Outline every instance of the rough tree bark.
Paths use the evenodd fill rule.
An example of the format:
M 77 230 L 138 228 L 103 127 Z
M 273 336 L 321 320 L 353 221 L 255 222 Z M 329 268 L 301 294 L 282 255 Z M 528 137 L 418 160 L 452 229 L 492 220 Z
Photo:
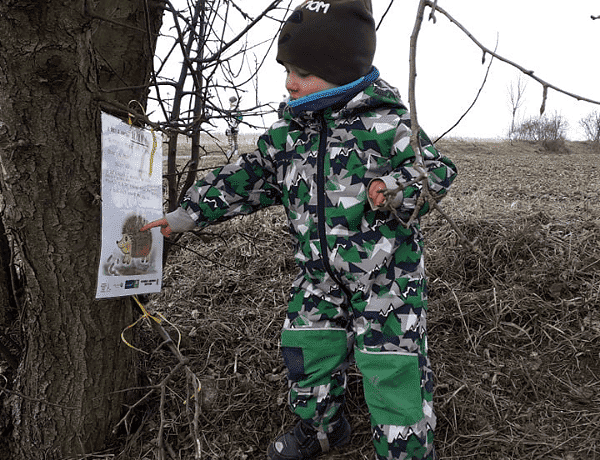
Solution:
M 0 218 L 0 346 L 2 346 L 3 333 L 10 322 L 10 315 L 13 309 L 11 303 L 12 292 L 10 288 L 12 284 L 11 280 L 10 263 L 11 258 L 10 249 L 10 243 L 6 235 L 5 228 Z M 0 217 L 2 210 L 2 203 L 0 197 Z M 0 355 L 2 358 L 6 358 L 4 356 Z
M 21 331 L 24 348 L 11 393 L 1 393 L 5 417 L 10 416 L 11 442 L 2 452 L 2 459 L 63 459 L 97 451 L 105 445 L 121 412 L 126 395 L 123 390 L 136 384 L 131 352 L 120 340 L 120 333 L 133 319 L 131 304 L 127 300 L 94 301 L 100 242 L 100 100 L 118 102 L 126 106 L 131 98 L 145 103 L 155 36 L 146 31 L 159 29 L 162 12 L 160 3 L 140 0 L 53 0 L 42 2 L 34 0 L 8 0 L 0 3 L 0 188 L 5 206 L 2 218 L 7 232 L 15 241 L 24 267 L 25 295 L 22 300 Z M 115 92 L 110 90 L 131 86 L 137 88 Z

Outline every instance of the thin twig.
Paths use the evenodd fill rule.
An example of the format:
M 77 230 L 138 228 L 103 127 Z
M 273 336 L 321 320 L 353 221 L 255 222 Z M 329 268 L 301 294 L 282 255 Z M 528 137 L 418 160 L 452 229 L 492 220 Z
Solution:
M 390 0 L 390 2 L 387 8 L 381 18 L 376 28 L 376 31 L 378 31 L 383 22 L 385 18 L 389 12 L 394 2 L 394 0 Z
M 283 0 L 275 0 L 255 19 L 234 38 L 229 42 L 220 47 L 219 50 L 207 58 L 198 60 L 196 61 L 201 63 L 212 62 L 218 60 L 223 53 L 237 42 L 246 35 L 248 31 L 254 27 L 257 23 L 271 11 L 275 9 Z
M 454 125 L 453 125 L 434 141 L 434 145 L 449 133 L 461 123 L 461 122 L 472 109 L 475 105 L 478 100 L 487 81 L 492 64 L 494 60 L 493 55 L 488 66 L 484 78 L 480 87 L 472 103 L 457 121 Z M 496 47 L 497 50 L 498 43 L 497 42 Z M 485 52 L 484 55 L 485 58 Z
M 412 33 L 410 37 L 409 75 L 409 98 L 411 126 L 412 131 L 411 136 L 410 143 L 417 157 L 416 160 L 418 163 L 422 163 L 422 158 L 419 137 L 419 132 L 420 128 L 418 123 L 416 99 L 416 81 L 417 71 L 416 66 L 417 46 L 418 38 L 422 24 L 424 13 L 424 9 L 428 2 L 425 0 L 420 0 Z

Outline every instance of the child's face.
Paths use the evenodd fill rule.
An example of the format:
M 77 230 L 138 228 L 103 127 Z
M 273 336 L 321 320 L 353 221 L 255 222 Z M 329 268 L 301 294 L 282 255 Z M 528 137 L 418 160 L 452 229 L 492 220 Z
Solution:
M 289 93 L 292 100 L 298 99 L 313 93 L 337 87 L 337 85 L 328 82 L 316 76 L 310 74 L 292 65 L 286 63 L 284 64 L 287 73 L 286 88 Z

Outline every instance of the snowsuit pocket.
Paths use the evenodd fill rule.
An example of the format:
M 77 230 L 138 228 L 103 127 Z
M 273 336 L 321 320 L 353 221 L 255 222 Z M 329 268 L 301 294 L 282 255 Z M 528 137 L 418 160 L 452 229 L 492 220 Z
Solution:
M 355 355 L 356 363 L 363 376 L 363 383 L 365 398 L 370 410 L 373 424 L 408 426 L 415 424 L 423 418 L 423 405 L 421 387 L 421 374 L 417 355 L 405 354 L 390 352 L 368 352 L 355 349 Z

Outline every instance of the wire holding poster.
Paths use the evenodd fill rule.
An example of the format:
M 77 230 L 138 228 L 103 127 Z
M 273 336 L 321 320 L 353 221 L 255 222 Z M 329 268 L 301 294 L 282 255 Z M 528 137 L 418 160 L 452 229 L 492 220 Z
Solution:
M 159 227 L 143 233 L 138 230 L 146 223 L 163 217 L 162 202 L 162 151 L 157 147 L 153 132 L 126 123 L 116 117 L 102 113 L 102 180 L 101 185 L 102 195 L 102 242 L 96 294 L 96 298 L 107 298 L 161 292 L 163 240 Z

